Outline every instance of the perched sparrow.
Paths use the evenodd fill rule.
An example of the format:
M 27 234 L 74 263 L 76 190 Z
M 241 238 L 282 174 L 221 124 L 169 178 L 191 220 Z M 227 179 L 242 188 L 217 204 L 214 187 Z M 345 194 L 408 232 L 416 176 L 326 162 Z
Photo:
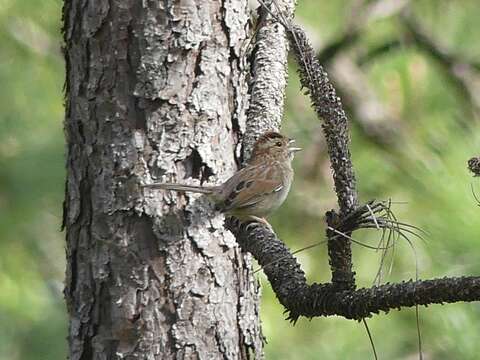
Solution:
M 237 217 L 241 221 L 258 221 L 269 225 L 264 218 L 279 207 L 285 200 L 290 189 L 294 174 L 291 164 L 295 152 L 302 149 L 289 146 L 295 141 L 275 132 L 266 132 L 255 143 L 251 157 L 246 166 L 237 172 L 224 183 L 217 186 L 196 186 L 171 183 L 156 183 L 143 185 L 145 187 L 155 189 L 161 189 L 177 191 L 186 191 L 207 194 L 215 204 L 216 208 L 222 212 Z

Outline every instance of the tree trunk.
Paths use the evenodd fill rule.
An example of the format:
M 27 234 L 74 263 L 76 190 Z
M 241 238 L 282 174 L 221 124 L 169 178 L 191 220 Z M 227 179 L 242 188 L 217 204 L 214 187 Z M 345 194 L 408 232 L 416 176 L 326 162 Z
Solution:
M 180 0 L 176 1 L 126 0 L 65 0 L 64 13 L 65 54 L 67 67 L 66 96 L 67 179 L 64 218 L 67 241 L 67 268 L 65 293 L 70 319 L 69 337 L 70 359 L 242 359 L 262 357 L 262 337 L 259 322 L 258 287 L 251 273 L 250 257 L 239 250 L 232 234 L 223 228 L 223 216 L 214 212 L 210 204 L 202 196 L 140 189 L 139 184 L 154 181 L 174 181 L 184 183 L 218 183 L 229 177 L 237 168 L 241 139 L 245 126 L 248 69 L 243 52 L 247 43 L 248 13 L 247 0 Z

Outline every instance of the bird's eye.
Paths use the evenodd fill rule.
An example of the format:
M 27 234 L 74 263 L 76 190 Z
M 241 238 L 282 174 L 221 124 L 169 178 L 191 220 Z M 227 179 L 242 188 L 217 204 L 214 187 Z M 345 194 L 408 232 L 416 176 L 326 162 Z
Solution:
M 282 144 L 279 140 L 278 143 L 277 141 L 275 145 L 279 147 L 283 146 L 282 145 Z

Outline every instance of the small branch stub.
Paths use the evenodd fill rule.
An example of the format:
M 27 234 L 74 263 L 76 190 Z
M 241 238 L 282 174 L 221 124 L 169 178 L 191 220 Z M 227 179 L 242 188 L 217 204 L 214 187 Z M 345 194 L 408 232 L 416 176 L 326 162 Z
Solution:
M 480 176 L 480 157 L 474 157 L 468 160 L 468 169 L 472 172 L 475 177 Z

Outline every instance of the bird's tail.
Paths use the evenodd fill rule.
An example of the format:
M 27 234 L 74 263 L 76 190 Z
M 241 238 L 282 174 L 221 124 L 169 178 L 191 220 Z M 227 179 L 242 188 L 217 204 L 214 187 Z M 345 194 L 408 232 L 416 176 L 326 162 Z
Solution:
M 217 187 L 213 186 L 209 186 L 205 187 L 203 186 L 185 185 L 173 183 L 154 183 L 150 184 L 145 184 L 141 186 L 145 188 L 156 189 L 160 189 L 176 191 L 185 192 L 190 192 L 206 194 L 212 194 L 216 191 Z

